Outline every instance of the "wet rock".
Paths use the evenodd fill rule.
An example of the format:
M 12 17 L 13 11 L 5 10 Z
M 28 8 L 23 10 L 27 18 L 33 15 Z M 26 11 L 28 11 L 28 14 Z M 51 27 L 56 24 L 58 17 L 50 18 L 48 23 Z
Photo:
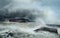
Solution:
M 42 31 L 46 31 L 58 34 L 57 29 L 53 28 L 45 27 L 44 27 L 34 30 L 35 32 Z
M 11 36 L 12 38 L 14 34 L 12 33 L 8 33 L 7 37 Z
M 0 37 L 1 38 L 3 38 L 1 34 Z
M 40 33 L 42 32 L 38 33 L 34 33 L 36 34 L 30 33 L 32 34 L 25 32 L 27 33 L 23 32 L 7 32 L 0 34 L 1 38 L 58 38 L 60 37 L 56 34 L 51 33 L 47 32 L 43 33 L 45 32 Z

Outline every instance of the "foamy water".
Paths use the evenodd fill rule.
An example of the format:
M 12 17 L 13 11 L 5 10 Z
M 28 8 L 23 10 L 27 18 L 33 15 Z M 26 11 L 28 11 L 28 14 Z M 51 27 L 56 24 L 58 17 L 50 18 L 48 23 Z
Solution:
M 39 23 L 33 22 L 24 23 L 12 22 L 7 22 L 5 23 L 6 22 L 2 23 L 0 27 L 4 28 L 3 27 L 7 28 L 5 27 L 10 28 L 13 30 L 15 29 L 19 30 L 19 28 L 21 32 L 21 30 L 24 31 L 32 31 L 39 28 L 44 26 L 44 25 Z
M 59 36 L 53 33 L 47 32 L 46 31 L 34 32 L 33 29 L 35 29 L 38 25 L 35 24 L 37 23 L 20 23 L 14 22 L 11 22 L 7 23 L 1 23 L 0 26 L 0 34 L 4 33 L 2 34 L 5 35 L 5 32 L 11 32 L 15 34 L 14 37 L 16 37 L 21 38 L 19 37 L 23 38 L 59 38 Z M 9 38 L 13 38 L 11 37 L 6 37 Z M 19 34 L 19 35 L 18 36 L 18 34 Z M 28 36 L 29 34 L 29 37 Z M 23 37 L 23 36 L 24 36 L 25 37 Z
M 16 12 L 17 13 L 16 11 L 20 10 L 19 11 L 28 10 L 32 12 L 28 12 L 28 14 L 26 14 L 27 19 L 29 17 L 29 15 L 32 17 L 31 14 L 33 15 L 34 17 L 37 17 L 34 19 L 35 22 L 33 23 L 32 21 L 31 23 L 18 23 L 18 22 L 9 22 L 9 21 L 8 22 L 7 21 L 3 23 L 0 23 L 0 29 L 1 29 L 0 33 L 2 34 L 3 33 L 4 34 L 5 32 L 14 31 L 16 35 L 14 36 L 15 37 L 15 36 L 19 38 L 21 37 L 21 38 L 59 38 L 59 36 L 56 34 L 44 31 L 43 32 L 34 32 L 34 30 L 41 27 L 46 27 L 46 23 L 44 22 L 45 18 L 49 20 L 49 22 L 53 22 L 51 20 L 53 20 L 56 19 L 54 18 L 53 11 L 52 10 L 50 10 L 50 8 L 48 8 L 47 9 L 42 7 L 38 4 L 37 0 L 11 0 L 11 3 L 7 5 L 4 8 L 0 9 L 4 11 L 6 9 L 8 10 L 8 13 L 13 13 L 13 12 Z M 50 18 L 54 18 L 54 19 L 50 19 Z M 21 14 L 24 15 L 25 13 L 23 14 L 21 13 Z M 21 33 L 18 35 L 18 33 Z M 33 13 L 32 11 L 34 11 Z M 10 38 L 12 38 L 11 36 Z M 16 32 L 17 32 L 17 35 Z M 6 37 L 9 38 L 9 37 Z M 26 36 L 26 35 L 28 35 Z M 25 36 L 23 37 L 23 36 Z M 28 37 L 28 36 L 30 36 Z M 48 11 L 47 11 L 48 10 Z M 19 12 L 20 13 L 20 12 Z M 18 14 L 17 14 L 18 15 Z M 20 16 L 21 17 L 21 16 Z M 53 17 L 52 17 L 53 16 Z M 44 19 L 44 20 L 43 20 Z

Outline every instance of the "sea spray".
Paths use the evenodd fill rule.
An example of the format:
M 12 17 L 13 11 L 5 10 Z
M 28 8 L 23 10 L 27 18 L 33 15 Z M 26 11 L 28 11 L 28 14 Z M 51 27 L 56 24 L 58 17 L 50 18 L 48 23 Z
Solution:
M 3 29 L 4 28 L 6 29 L 1 31 L 2 32 L 3 31 L 3 34 L 7 31 L 8 31 L 9 34 L 9 31 L 15 31 L 12 33 L 17 32 L 17 34 L 16 33 L 14 34 L 15 36 L 13 36 L 19 38 L 21 37 L 21 38 L 40 38 L 41 37 L 41 38 L 58 38 L 58 36 L 57 35 L 49 32 L 45 32 L 45 31 L 41 32 L 38 33 L 38 32 L 34 32 L 34 30 L 40 28 L 40 27 L 45 27 L 46 26 L 46 23 L 44 22 L 44 20 L 46 16 L 45 15 L 50 16 L 50 15 L 47 15 L 49 13 L 50 14 L 50 12 L 47 12 L 46 14 L 44 10 L 41 11 L 41 9 L 42 7 L 38 4 L 38 2 L 34 0 L 11 0 L 11 3 L 3 8 L 4 8 L 0 9 L 4 11 L 4 13 L 3 13 L 5 15 L 4 13 L 9 13 L 8 16 L 10 15 L 11 18 L 13 16 L 15 17 L 16 16 L 17 17 L 16 15 L 18 15 L 18 17 L 24 17 L 24 18 L 29 18 L 29 20 L 32 20 L 33 18 L 34 22 L 21 23 L 17 21 L 17 22 L 7 22 L 7 21 L 4 22 L 0 26 Z M 10 13 L 15 13 L 10 15 Z M 23 11 L 26 11 L 26 12 L 23 12 Z M 16 13 L 16 15 L 14 15 Z M 26 35 L 28 35 L 27 37 Z M 22 16 L 19 16 L 22 15 Z M 5 12 L 5 11 L 7 11 Z M 18 12 L 18 14 L 17 13 Z M 19 14 L 21 14 L 19 15 Z M 27 15 L 25 16 L 25 15 Z M 19 34 L 19 33 L 21 33 Z M 25 33 L 27 33 L 25 34 Z M 28 11 L 28 12 L 27 11 Z M 27 13 L 26 12 L 27 12 Z M 45 14 L 44 13 L 45 13 Z M 43 19 L 44 18 L 44 19 Z M 6 35 L 6 34 L 5 34 Z M 8 38 L 8 37 L 7 37 Z M 11 38 L 11 37 L 10 38 Z
M 36 0 L 11 0 L 11 3 L 3 8 L 2 10 L 7 10 L 8 12 L 6 12 L 10 14 L 10 13 L 13 13 L 13 14 L 11 14 L 11 17 L 13 17 L 16 12 L 16 15 L 19 15 L 14 17 L 24 17 L 24 18 L 28 18 L 30 20 L 34 21 L 34 22 L 26 23 L 27 25 L 24 25 L 25 23 L 22 23 L 22 26 L 21 23 L 20 24 L 17 24 L 18 22 L 16 24 L 17 24 L 17 26 L 20 26 L 20 28 L 16 27 L 16 28 L 24 30 L 23 29 L 26 29 L 24 31 L 26 30 L 29 31 L 30 29 L 32 31 L 41 27 L 43 27 L 47 25 L 45 24 L 44 20 L 42 19 L 44 17 L 43 15 L 45 14 L 40 10 L 40 7 L 38 3 Z M 6 23 L 6 21 L 5 22 Z M 8 23 L 8 24 L 10 24 Z M 8 25 L 8 26 L 10 26 Z M 9 16 L 9 15 L 8 15 Z M 28 29 L 28 30 L 27 30 Z

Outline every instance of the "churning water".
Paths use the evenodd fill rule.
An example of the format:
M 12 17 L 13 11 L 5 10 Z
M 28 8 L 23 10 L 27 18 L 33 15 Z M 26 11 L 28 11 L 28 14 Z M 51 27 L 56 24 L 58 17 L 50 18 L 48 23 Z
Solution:
M 56 34 L 55 33 L 51 33 L 46 31 L 40 31 L 40 32 L 36 32 L 33 30 L 36 29 L 38 25 L 36 23 L 17 23 L 17 22 L 9 22 L 9 23 L 5 22 L 0 24 L 0 37 L 2 37 L 2 38 L 59 38 L 59 35 Z M 11 33 L 14 34 L 13 36 L 9 36 L 9 37 L 7 37 L 8 33 Z M 5 32 L 8 32 L 8 33 Z M 41 24 L 42 25 L 42 24 Z M 42 26 L 41 26 L 42 27 Z
M 46 31 L 42 31 L 36 32 L 34 30 L 41 27 L 46 27 L 46 25 L 44 21 L 42 20 L 45 18 L 47 18 L 51 15 L 49 14 L 52 14 L 52 12 L 50 13 L 45 13 L 47 12 L 39 11 L 41 10 L 39 5 L 37 1 L 38 0 L 13 0 L 9 1 L 12 2 L 4 7 L 5 8 L 0 9 L 2 12 L 3 10 L 3 15 L 1 12 L 2 15 L 7 16 L 5 14 L 7 13 L 9 14 L 7 14 L 8 18 L 10 13 L 16 13 L 16 15 L 12 14 L 11 16 L 10 14 L 10 17 L 21 17 L 28 18 L 30 20 L 34 20 L 34 22 L 21 23 L 17 22 L 12 22 L 6 21 L 2 23 L 1 21 L 0 26 L 0 38 L 59 38 L 59 35 L 55 34 L 56 33 L 51 33 Z M 46 17 L 47 15 L 48 17 Z M 50 19 L 49 18 L 49 20 L 50 20 Z

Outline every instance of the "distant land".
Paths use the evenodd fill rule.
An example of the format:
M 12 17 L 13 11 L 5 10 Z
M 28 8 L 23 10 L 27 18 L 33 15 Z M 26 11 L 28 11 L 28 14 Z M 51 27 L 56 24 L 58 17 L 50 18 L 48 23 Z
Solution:
M 60 25 L 58 24 L 46 24 L 49 26 L 56 27 L 60 27 Z

